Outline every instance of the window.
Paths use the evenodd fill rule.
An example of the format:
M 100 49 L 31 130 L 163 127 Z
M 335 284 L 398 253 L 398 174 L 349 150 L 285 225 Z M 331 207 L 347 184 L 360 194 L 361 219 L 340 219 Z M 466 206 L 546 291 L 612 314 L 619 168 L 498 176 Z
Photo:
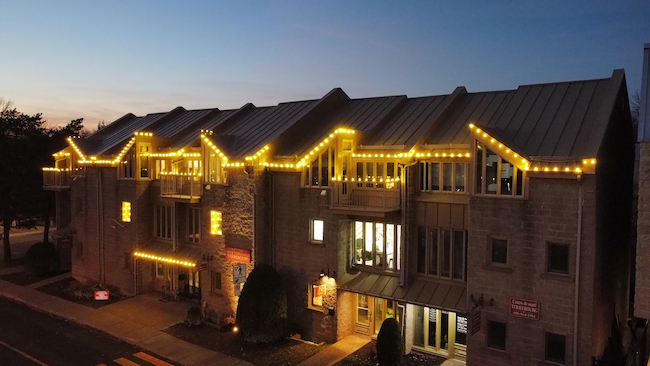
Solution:
M 566 336 L 547 332 L 545 332 L 545 360 L 558 363 L 565 364 L 565 356 L 566 340 Z
M 468 318 L 464 316 L 458 315 L 457 314 L 456 323 L 456 330 L 455 343 L 458 344 L 467 345 L 467 338 L 468 322 Z
M 490 348 L 505 351 L 506 345 L 506 323 L 496 321 L 492 321 L 488 320 L 487 335 L 487 347 Z
M 304 186 L 319 187 L 324 187 L 328 186 L 331 179 L 334 175 L 335 170 L 334 165 L 336 155 L 335 152 L 335 145 L 322 147 L 322 154 L 313 157 L 315 158 L 303 168 L 304 182 Z
M 121 207 L 122 217 L 122 221 L 125 222 L 131 222 L 131 203 L 126 201 L 123 201 Z
M 135 157 L 135 153 L 134 148 L 130 148 L 124 156 L 123 159 L 118 166 L 118 177 L 124 179 L 130 179 L 134 178 L 135 162 L 136 162 Z
M 466 180 L 466 163 L 438 162 L 420 162 L 419 167 L 420 191 L 427 192 L 465 192 Z
M 368 222 L 356 221 L 354 226 L 353 257 L 353 261 L 354 265 L 372 267 L 390 270 L 400 270 L 399 259 L 401 247 L 400 239 L 401 225 L 389 223 Z
M 151 148 L 151 144 L 147 143 L 139 143 L 138 146 L 139 153 L 140 173 L 140 178 L 151 178 L 149 169 Z
M 216 271 L 211 271 L 211 291 L 213 292 L 217 292 L 221 291 L 222 287 L 221 277 L 221 273 Z
M 565 274 L 569 274 L 569 245 L 565 244 L 550 243 L 550 241 L 547 245 L 547 271 L 553 273 Z
M 316 308 L 322 308 L 323 304 L 323 298 L 325 294 L 326 290 L 326 285 L 322 284 L 321 285 L 317 285 L 311 284 L 309 291 L 309 307 Z
M 324 236 L 324 224 L 323 220 L 316 219 L 312 219 L 311 221 L 310 234 L 310 240 L 313 242 L 323 242 Z
M 205 171 L 204 175 L 205 177 L 205 181 L 211 183 L 226 183 L 226 173 L 223 167 L 223 153 L 214 151 L 210 146 L 204 145 L 203 148 L 203 155 L 205 158 Z
M 417 251 L 418 255 L 417 262 L 417 269 L 418 273 L 447 279 L 462 280 L 466 280 L 467 254 L 467 235 L 465 231 L 422 227 L 418 227 L 418 232 Z
M 159 279 L 163 279 L 164 277 L 164 264 L 161 262 L 156 261 L 156 278 Z
M 201 212 L 200 208 L 194 208 L 190 207 L 188 210 L 188 219 L 187 223 L 188 233 L 188 242 L 193 243 L 200 243 L 201 223 Z
M 507 264 L 507 241 L 502 239 L 498 239 L 492 238 L 491 241 L 491 257 L 490 262 L 493 264 L 499 264 L 503 265 Z
M 210 231 L 211 235 L 222 235 L 222 212 L 214 210 L 210 210 L 210 222 L 211 226 Z
M 154 209 L 154 236 L 167 239 L 173 239 L 174 212 L 174 206 L 156 205 Z
M 160 179 L 161 172 L 162 173 L 167 173 L 172 171 L 167 169 L 171 168 L 170 167 L 169 163 L 165 160 L 157 159 L 156 162 L 155 179 Z
M 523 190 L 524 172 L 516 167 L 510 162 L 501 157 L 496 153 L 477 142 L 476 151 L 476 172 L 475 193 L 480 194 L 484 194 L 506 196 L 523 196 Z

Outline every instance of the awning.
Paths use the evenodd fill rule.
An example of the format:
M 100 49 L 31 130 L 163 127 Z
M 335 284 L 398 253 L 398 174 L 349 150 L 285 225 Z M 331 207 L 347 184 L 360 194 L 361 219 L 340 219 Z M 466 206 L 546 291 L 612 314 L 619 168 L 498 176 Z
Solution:
M 363 272 L 359 272 L 355 274 L 346 273 L 337 281 L 339 289 L 352 292 L 378 297 L 429 307 L 434 307 L 439 309 L 457 312 L 467 312 L 467 296 L 466 285 L 417 279 L 410 285 L 403 287 L 399 287 L 399 277 L 395 276 Z
M 151 256 L 162 258 L 163 261 L 175 263 L 182 262 L 188 262 L 196 265 L 200 261 L 202 257 L 200 249 L 184 245 L 177 251 L 173 251 L 173 247 L 171 243 L 167 243 L 156 241 L 151 241 L 141 245 L 136 249 L 134 254 L 138 252 L 138 257 L 147 259 Z M 150 259 L 157 260 L 156 258 L 152 258 Z

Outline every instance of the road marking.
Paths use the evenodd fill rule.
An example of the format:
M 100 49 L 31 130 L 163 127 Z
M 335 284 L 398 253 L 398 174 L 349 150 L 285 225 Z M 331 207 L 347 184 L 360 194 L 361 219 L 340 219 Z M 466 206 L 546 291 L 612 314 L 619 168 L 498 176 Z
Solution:
M 114 359 L 113 361 L 123 366 L 140 366 L 140 365 L 127 359 L 124 358 Z
M 134 354 L 134 356 L 150 363 L 156 366 L 173 366 L 173 365 L 163 361 L 146 353 L 142 352 L 137 352 L 139 353 Z
M 13 351 L 34 362 L 42 366 L 48 366 L 48 365 L 33 357 L 28 354 L 21 351 L 13 347 L 2 341 L 0 341 L 0 344 Z

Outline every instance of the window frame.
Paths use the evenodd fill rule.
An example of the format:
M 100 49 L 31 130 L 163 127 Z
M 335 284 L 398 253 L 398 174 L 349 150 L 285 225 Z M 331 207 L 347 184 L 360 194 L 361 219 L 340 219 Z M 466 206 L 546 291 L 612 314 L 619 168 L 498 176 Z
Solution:
M 396 272 L 401 270 L 400 262 L 401 258 L 401 223 L 377 221 L 354 220 L 352 227 L 351 255 L 350 259 L 351 267 L 374 269 L 383 271 Z M 392 225 L 393 253 L 393 263 L 392 268 L 388 266 L 388 257 L 387 253 L 388 245 L 387 234 L 389 225 Z M 377 225 L 382 226 L 382 250 L 382 265 L 377 265 Z M 372 230 L 370 258 L 371 265 L 366 264 L 366 249 L 367 243 L 368 223 Z M 358 239 L 362 239 L 361 252 L 361 263 L 357 263 L 356 244 Z M 359 222 L 361 225 L 361 238 L 357 238 L 356 228 Z
M 420 272 L 416 261 L 416 275 L 458 282 L 467 282 L 468 231 L 449 228 L 422 226 L 418 224 L 418 230 L 423 229 L 426 231 L 425 244 L 424 266 L 424 272 Z M 462 275 L 462 279 L 454 278 L 455 270 L 455 263 L 456 233 L 463 232 L 463 241 L 462 266 L 461 271 Z M 449 276 L 442 276 L 443 265 L 444 243 L 444 238 L 445 232 L 449 233 L 450 240 L 449 243 Z M 431 269 L 432 259 L 433 254 L 431 250 L 433 241 L 433 232 L 437 241 L 436 250 L 436 270 L 434 274 Z M 418 233 L 418 241 L 420 240 Z M 421 257 L 418 254 L 418 259 Z
M 336 173 L 337 147 L 336 143 L 331 143 L 325 146 L 324 146 L 318 150 L 318 156 L 314 155 L 312 159 L 306 164 L 302 170 L 302 181 L 303 187 L 320 188 L 327 188 L 331 187 Z M 314 181 L 313 172 L 314 167 L 312 165 L 316 160 L 318 165 L 317 171 L 318 175 L 316 181 Z M 323 171 L 323 156 L 325 156 L 328 162 L 327 170 Z M 324 183 L 324 175 L 328 175 L 326 180 Z
M 507 322 L 493 319 L 488 319 L 486 326 L 486 333 L 485 342 L 486 348 L 497 351 L 502 352 L 506 352 L 507 348 L 507 337 L 508 335 Z M 491 342 L 491 338 L 490 336 L 492 333 L 490 327 L 491 323 L 497 324 L 503 324 L 504 328 L 503 348 L 494 347 L 494 342 Z
M 131 146 L 127 151 L 117 166 L 118 173 L 117 175 L 118 179 L 125 180 L 131 180 L 136 179 L 136 176 L 138 168 L 138 164 L 136 156 L 138 152 L 135 150 L 135 146 Z
M 526 171 L 518 168 L 517 165 L 508 158 L 499 154 L 497 150 L 490 149 L 487 145 L 474 140 L 474 156 L 472 161 L 474 177 L 471 181 L 473 182 L 472 193 L 474 195 L 485 197 L 494 197 L 520 199 L 525 199 L 527 194 L 526 184 L 528 176 Z M 489 150 L 497 156 L 496 179 L 497 186 L 495 193 L 488 193 L 486 180 L 487 172 L 487 151 Z M 501 181 L 502 163 L 505 159 L 513 168 L 513 175 L 512 179 L 513 185 L 512 194 L 501 194 Z M 520 180 L 518 173 L 521 172 L 521 194 L 518 194 Z M 481 164 L 480 169 L 480 173 L 477 164 Z
M 210 290 L 211 292 L 220 293 L 223 291 L 223 283 L 222 276 L 221 272 L 213 270 L 211 270 L 210 273 Z M 215 275 L 218 275 L 218 280 L 220 281 L 216 281 Z M 218 288 L 214 285 L 217 283 L 219 284 Z
M 544 359 L 545 361 L 560 365 L 566 365 L 566 350 L 567 344 L 566 340 L 566 335 L 547 331 L 544 331 Z M 564 342 L 563 360 L 562 360 L 549 357 L 549 336 L 555 336 L 563 338 Z
M 321 286 L 321 285 L 325 286 L 325 292 L 327 291 L 327 287 L 325 284 L 321 284 L 309 283 L 308 288 L 308 308 L 314 310 L 322 311 L 324 307 L 323 303 L 324 301 L 324 297 L 326 296 L 322 296 L 321 301 L 321 305 L 316 304 L 315 305 L 313 301 L 314 299 L 313 294 L 314 296 L 314 287 L 317 286 Z
M 495 236 L 489 236 L 488 239 L 487 264 L 491 266 L 500 267 L 510 267 L 510 241 L 506 238 Z M 506 262 L 504 263 L 494 261 L 494 243 L 495 239 L 497 241 L 501 241 L 505 242 L 506 250 Z
M 325 240 L 325 222 L 323 219 L 317 218 L 311 218 L 310 220 L 309 241 L 312 243 L 319 244 L 323 244 Z M 315 230 L 315 224 L 316 220 L 320 222 L 322 226 L 322 238 L 319 240 L 315 238 L 316 231 Z
M 153 221 L 154 219 L 153 232 L 153 237 L 164 240 L 173 240 L 175 235 L 175 209 L 174 205 L 170 205 L 156 204 L 154 206 Z M 169 222 L 167 220 L 168 214 L 170 217 Z M 168 222 L 170 226 L 169 228 L 167 227 Z M 159 231 L 163 235 L 159 235 Z M 168 237 L 167 233 L 171 234 Z
M 155 261 L 155 271 L 156 279 L 164 279 L 165 272 L 164 263 L 159 261 Z M 159 272 L 159 269 L 163 270 L 162 271 L 162 273 Z
M 186 233 L 185 241 L 192 244 L 201 244 L 202 224 L 202 211 L 200 207 L 196 207 L 188 206 L 187 210 Z
M 150 180 L 154 179 L 152 175 L 151 152 L 152 154 L 152 144 L 147 142 L 137 142 L 137 167 L 136 172 L 138 180 Z M 147 176 L 142 176 L 143 158 L 146 162 L 147 168 Z M 141 150 L 143 147 L 147 148 L 147 155 L 143 155 Z
M 460 161 L 449 159 L 437 159 L 435 160 L 422 160 L 418 161 L 418 188 L 420 192 L 431 193 L 467 194 L 468 194 L 468 169 L 470 162 L 464 160 Z M 462 165 L 464 166 L 464 180 L 463 191 L 457 191 L 457 182 L 456 180 L 457 166 Z M 451 184 L 451 190 L 444 190 L 445 177 L 446 175 L 444 172 L 445 164 L 451 164 L 451 170 L 450 174 Z M 438 189 L 433 189 L 434 185 L 432 184 L 433 178 L 433 172 L 432 168 L 434 164 L 438 165 Z
M 562 243 L 547 241 L 546 244 L 546 264 L 545 269 L 546 273 L 554 275 L 567 276 L 571 276 L 571 245 L 568 243 Z M 551 268 L 551 246 L 561 246 L 567 248 L 567 257 L 566 259 L 567 267 L 566 271 L 560 270 L 556 270 Z

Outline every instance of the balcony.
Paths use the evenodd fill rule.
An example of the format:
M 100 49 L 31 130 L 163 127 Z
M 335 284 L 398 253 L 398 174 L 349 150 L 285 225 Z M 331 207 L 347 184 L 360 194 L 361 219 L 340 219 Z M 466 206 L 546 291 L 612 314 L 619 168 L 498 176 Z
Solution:
M 370 212 L 383 213 L 400 210 L 400 181 L 388 182 L 363 182 L 335 181 L 331 182 L 332 192 L 332 209 L 347 211 Z
M 161 175 L 161 196 L 163 197 L 185 199 L 189 200 L 192 202 L 198 202 L 198 201 L 202 195 L 202 176 L 194 176 L 181 173 L 165 173 Z
M 71 188 L 70 187 L 70 179 L 71 173 L 69 169 L 49 168 L 43 168 L 43 189 L 51 191 L 59 191 Z

